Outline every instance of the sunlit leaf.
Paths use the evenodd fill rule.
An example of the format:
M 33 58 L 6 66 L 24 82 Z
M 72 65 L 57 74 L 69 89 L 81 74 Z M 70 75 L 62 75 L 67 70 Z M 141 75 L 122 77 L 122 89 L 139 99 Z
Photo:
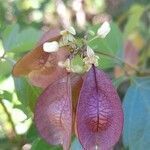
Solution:
M 11 101 L 12 99 L 12 93 L 11 93 L 8 91 L 7 91 L 0 89 L 0 99 L 5 99 Z
M 124 124 L 123 139 L 124 145 L 125 147 L 130 149 L 131 150 L 144 150 L 149 149 L 150 141 L 150 118 L 150 78 L 145 78 L 138 78 L 134 79 L 135 81 L 129 88 L 125 96 L 123 106 L 125 118 Z
M 72 117 L 71 90 L 69 77 L 66 77 L 55 82 L 48 87 L 39 98 L 36 106 L 35 115 L 35 123 L 39 133 L 48 143 L 53 145 L 57 145 L 61 144 L 62 145 L 64 150 L 68 150 L 70 146 L 71 135 L 72 129 Z
M 32 85 L 29 84 L 25 78 L 14 78 L 16 92 L 18 97 L 18 100 L 27 107 L 28 106 L 32 109 L 30 110 L 34 110 L 34 108 L 36 100 L 40 93 L 40 89 L 37 88 L 32 86 Z
M 24 105 L 26 104 L 20 103 L 22 104 L 16 104 L 15 103 L 14 108 L 20 109 L 22 112 L 23 110 L 23 113 L 28 117 L 25 119 L 28 119 L 32 117 L 32 115 L 31 111 L 28 106 Z M 35 104 L 35 101 L 31 102 Z M 33 111 L 33 107 L 32 109 L 30 105 L 30 107 Z
M 0 81 L 4 80 L 5 79 L 11 75 L 11 71 L 13 66 L 11 65 L 13 64 L 9 64 L 11 63 L 5 60 L 0 60 Z
M 84 80 L 79 99 L 77 109 L 77 132 L 79 140 L 84 148 L 85 149 L 92 150 L 97 148 L 103 150 L 110 149 L 116 144 L 119 139 L 122 130 L 123 120 L 123 114 L 119 97 L 109 78 L 107 76 L 103 71 L 99 70 L 93 66 L 87 74 Z

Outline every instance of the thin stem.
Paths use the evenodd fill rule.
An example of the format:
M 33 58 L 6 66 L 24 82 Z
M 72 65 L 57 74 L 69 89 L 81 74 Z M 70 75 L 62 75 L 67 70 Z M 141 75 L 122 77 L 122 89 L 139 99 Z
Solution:
M 96 36 L 92 38 L 92 39 L 87 42 L 88 43 L 89 43 L 98 38 L 100 38 L 99 34 L 98 36 L 97 34 Z
M 137 73 L 141 75 L 150 75 L 150 72 L 146 71 L 141 71 L 137 68 L 128 63 L 129 62 L 124 61 L 121 59 L 113 55 L 107 53 L 96 51 L 95 50 L 96 53 L 101 55 L 108 56 L 106 57 L 112 58 L 121 62 L 126 65 L 132 69 L 136 71 L 136 73 Z
M 0 103 L 4 110 L 8 118 L 8 120 L 12 127 L 12 130 L 15 136 L 17 135 L 15 128 L 15 126 L 11 116 L 6 107 L 2 100 L 3 99 L 0 99 Z

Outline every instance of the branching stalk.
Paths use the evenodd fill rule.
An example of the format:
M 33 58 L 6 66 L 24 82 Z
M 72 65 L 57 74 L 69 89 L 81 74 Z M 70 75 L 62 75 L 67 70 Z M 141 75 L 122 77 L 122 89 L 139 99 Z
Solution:
M 150 75 L 150 72 L 148 71 L 141 71 L 137 68 L 128 63 L 129 62 L 124 61 L 121 59 L 113 55 L 107 53 L 96 51 L 94 51 L 98 54 L 103 55 L 107 57 L 112 58 L 119 61 L 120 62 L 126 65 L 132 69 L 135 70 L 136 73 L 140 75 Z

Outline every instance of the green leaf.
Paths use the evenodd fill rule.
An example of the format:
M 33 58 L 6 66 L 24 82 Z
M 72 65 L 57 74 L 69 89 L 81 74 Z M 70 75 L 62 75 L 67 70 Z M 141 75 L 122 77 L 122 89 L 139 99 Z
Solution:
M 47 143 L 43 140 L 39 138 L 38 138 L 33 142 L 31 150 L 61 150 L 63 149 L 58 146 L 52 146 Z
M 31 124 L 31 125 L 28 131 L 27 132 L 26 137 L 29 142 L 32 142 L 37 139 L 38 135 L 36 128 L 34 124 Z
M 16 39 L 17 35 L 19 31 L 19 25 L 18 24 L 14 24 L 12 25 L 8 25 L 2 33 L 2 39 L 3 45 L 6 51 L 11 50 L 11 45 L 15 45 L 13 44 Z
M 12 93 L 8 92 L 10 91 L 1 90 L 0 88 L 0 99 L 5 99 L 11 101 L 12 99 Z
M 1 81 L 5 79 L 9 76 L 11 75 L 11 71 L 13 66 L 12 65 L 11 63 L 5 60 L 0 60 L 0 81 Z
M 29 84 L 27 80 L 24 78 L 14 78 L 16 93 L 18 97 L 18 100 L 23 104 L 26 106 L 28 106 L 32 109 L 30 110 L 34 110 L 35 104 L 35 103 L 37 99 L 40 94 L 40 89 L 33 86 Z
M 125 27 L 124 34 L 125 37 L 129 34 L 133 32 L 139 25 L 140 21 L 140 19 L 145 9 L 143 9 L 145 8 L 141 5 L 136 4 L 138 5 L 133 5 L 129 11 L 129 16 L 128 21 Z
M 18 24 L 14 24 L 16 25 L 11 25 L 6 27 L 6 28 L 2 34 L 2 40 L 4 47 L 5 50 L 8 51 L 21 53 L 19 52 L 25 52 L 33 48 L 39 39 L 42 33 L 42 32 L 39 31 L 31 27 L 25 28 L 27 29 L 20 30 L 20 28 Z
M 150 145 L 150 100 L 150 78 L 145 78 L 147 77 L 143 78 L 136 78 L 134 84 L 129 87 L 125 96 L 123 104 L 124 114 L 124 121 L 123 140 L 124 146 L 130 149 L 131 150 L 148 150 Z
M 90 42 L 87 43 L 89 43 L 88 45 L 94 50 L 100 52 L 102 52 L 113 55 L 118 55 L 118 57 L 120 57 L 119 55 L 122 55 L 123 51 L 123 43 L 122 34 L 118 27 L 115 23 L 111 23 L 111 30 L 105 38 L 101 38 L 99 37 L 95 39 Z M 114 66 L 114 60 L 109 58 L 105 56 L 100 55 L 99 64 L 100 67 L 103 68 L 109 68 Z M 96 35 L 97 33 L 97 31 L 100 26 L 101 25 L 97 25 L 90 27 L 89 31 L 94 31 Z M 89 35 L 89 41 L 95 36 Z

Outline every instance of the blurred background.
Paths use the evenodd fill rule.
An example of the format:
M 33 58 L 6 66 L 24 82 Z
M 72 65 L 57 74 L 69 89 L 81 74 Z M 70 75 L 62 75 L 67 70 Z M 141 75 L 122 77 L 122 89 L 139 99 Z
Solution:
M 28 150 L 30 149 L 35 150 L 52 150 L 61 149 L 58 147 L 50 146 L 40 139 L 37 133 L 32 120 L 34 107 L 37 98 L 41 91 L 41 90 L 29 84 L 25 78 L 16 78 L 12 77 L 11 72 L 12 68 L 16 61 L 33 48 L 43 33 L 51 28 L 56 27 L 64 28 L 73 25 L 81 35 L 88 30 L 86 29 L 94 26 L 92 25 L 100 24 L 105 21 L 112 21 L 115 25 L 116 29 L 112 35 L 110 43 L 113 45 L 116 41 L 121 45 L 121 51 L 116 52 L 123 60 L 129 63 L 133 67 L 125 66 L 110 63 L 105 58 L 105 62 L 101 67 L 111 74 L 116 87 L 118 88 L 121 97 L 124 97 L 126 90 L 129 85 L 127 77 L 131 75 L 135 75 L 146 76 L 150 74 L 149 70 L 150 62 L 150 7 L 149 0 L 0 0 L 0 150 L 21 150 L 19 149 Z M 115 149 L 122 150 L 126 149 L 121 142 L 121 140 Z M 76 141 L 73 142 L 74 150 L 80 149 L 80 144 Z M 133 68 L 140 68 L 141 74 Z M 125 68 L 125 72 L 122 68 Z

